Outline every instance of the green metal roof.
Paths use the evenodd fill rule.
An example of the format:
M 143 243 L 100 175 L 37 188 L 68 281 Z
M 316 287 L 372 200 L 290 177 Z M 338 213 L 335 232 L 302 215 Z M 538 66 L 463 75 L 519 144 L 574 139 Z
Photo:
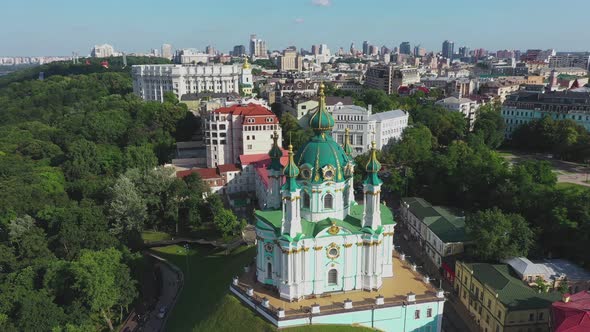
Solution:
M 316 222 L 302 220 L 302 229 L 304 236 L 309 238 L 317 236 L 321 231 L 331 226 L 334 221 L 337 225 L 357 234 L 362 232 L 362 227 L 363 205 L 355 205 L 350 208 L 350 213 L 343 221 L 335 218 L 329 218 Z M 268 228 L 268 226 L 272 227 L 278 237 L 280 235 L 282 218 L 282 210 L 256 210 L 255 214 L 258 220 L 265 224 L 260 226 L 263 228 Z M 382 225 L 388 225 L 395 224 L 392 212 L 384 203 L 381 207 L 381 221 Z
M 323 133 L 314 136 L 302 147 L 298 150 L 295 159 L 296 163 L 301 167 L 305 164 L 309 165 L 313 168 L 311 174 L 310 182 L 315 183 L 321 183 L 327 181 L 323 176 L 322 168 L 329 165 L 334 168 L 334 175 L 331 181 L 340 182 L 346 181 L 343 168 L 348 163 L 349 159 L 341 146 L 337 144 L 329 133 Z
M 560 299 L 562 295 L 558 292 L 544 293 L 539 293 L 534 289 L 525 285 L 523 281 L 511 275 L 509 269 L 508 265 L 502 264 L 495 265 L 484 263 L 475 263 L 471 264 L 465 264 L 474 271 L 473 275 L 477 280 L 495 290 L 498 295 L 498 299 L 509 308 L 520 310 L 548 308 L 555 301 Z
M 409 205 L 410 212 L 427 225 L 432 232 L 442 241 L 446 243 L 455 242 L 464 242 L 468 240 L 465 228 L 465 222 L 464 217 L 458 215 L 452 211 L 450 209 L 438 206 L 433 206 L 422 198 L 414 197 L 406 197 L 401 199 Z

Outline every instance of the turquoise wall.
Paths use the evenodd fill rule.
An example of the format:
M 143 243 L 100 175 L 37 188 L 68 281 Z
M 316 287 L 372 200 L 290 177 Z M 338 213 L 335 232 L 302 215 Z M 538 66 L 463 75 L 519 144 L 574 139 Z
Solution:
M 347 325 L 358 324 L 368 327 L 373 327 L 388 332 L 435 332 L 440 331 L 439 321 L 442 321 L 443 302 L 429 302 L 431 303 L 416 304 L 410 305 L 405 307 L 401 306 L 371 310 L 348 312 L 338 314 L 312 317 L 312 324 L 343 324 Z M 284 327 L 302 325 L 309 325 L 309 318 L 304 318 L 293 320 L 283 320 L 279 322 L 279 327 Z M 426 313 L 428 308 L 432 309 L 432 317 L 426 317 Z M 420 309 L 420 318 L 415 320 L 415 311 Z
M 506 124 L 505 135 L 508 138 L 512 132 L 521 125 L 530 121 L 540 119 L 545 116 L 549 116 L 555 120 L 561 120 L 568 119 L 572 120 L 586 128 L 586 130 L 590 131 L 590 115 L 582 112 L 570 111 L 567 113 L 559 112 L 535 111 L 537 110 L 506 108 L 502 108 L 501 114 Z

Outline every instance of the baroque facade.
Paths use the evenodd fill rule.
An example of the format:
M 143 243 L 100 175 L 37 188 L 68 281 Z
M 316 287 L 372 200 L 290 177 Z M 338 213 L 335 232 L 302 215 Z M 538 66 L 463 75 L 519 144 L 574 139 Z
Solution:
M 364 205 L 357 204 L 354 197 L 353 180 L 355 165 L 352 155 L 352 149 L 348 136 L 342 147 L 334 141 L 331 134 L 335 120 L 326 108 L 323 83 L 319 89 L 319 108 L 308 121 L 315 135 L 295 153 L 290 145 L 287 165 L 283 168 L 280 162 L 282 155 L 276 140 L 269 154 L 271 161 L 267 167 L 270 184 L 266 209 L 256 211 L 257 256 L 256 261 L 256 279 L 261 283 L 275 288 L 283 299 L 293 300 L 329 292 L 360 290 L 376 290 L 382 286 L 382 278 L 393 276 L 392 239 L 395 225 L 391 211 L 380 202 L 382 180 L 377 176 L 381 166 L 376 157 L 376 147 L 373 141 L 370 160 L 365 167 L 368 175 L 364 181 Z

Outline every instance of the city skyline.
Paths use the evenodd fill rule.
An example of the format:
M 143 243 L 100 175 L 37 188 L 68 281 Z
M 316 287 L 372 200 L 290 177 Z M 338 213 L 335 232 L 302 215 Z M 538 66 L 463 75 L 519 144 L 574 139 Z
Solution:
M 82 55 L 87 55 L 94 44 L 108 43 L 125 52 L 145 52 L 164 43 L 172 44 L 175 49 L 192 47 L 202 49 L 209 44 L 226 54 L 234 45 L 247 45 L 251 33 L 266 41 L 269 50 L 281 50 L 290 45 L 310 49 L 313 44 L 326 43 L 334 51 L 341 47 L 347 49 L 352 41 L 361 50 L 364 39 L 376 46 L 398 46 L 401 41 L 410 41 L 412 46 L 419 44 L 431 51 L 440 51 L 442 42 L 447 39 L 455 42 L 456 48 L 465 45 L 471 48 L 502 49 L 552 48 L 562 51 L 586 51 L 590 42 L 590 35 L 578 33 L 570 28 L 557 29 L 551 20 L 540 21 L 537 17 L 546 17 L 551 4 L 548 0 L 536 1 L 534 7 L 524 2 L 514 4 L 506 0 L 493 3 L 482 3 L 472 7 L 467 0 L 457 0 L 444 4 L 429 0 L 418 3 L 397 3 L 379 0 L 369 0 L 360 4 L 351 0 L 299 0 L 286 3 L 267 0 L 256 0 L 249 2 L 231 2 L 195 3 L 181 0 L 175 8 L 161 4 L 131 1 L 124 3 L 106 0 L 95 7 L 48 3 L 36 0 L 25 3 L 12 2 L 2 6 L 8 14 L 0 23 L 0 36 L 4 42 L 1 52 L 3 56 L 67 55 L 74 51 Z M 585 12 L 590 11 L 590 3 L 579 0 L 572 0 L 569 4 L 578 9 L 568 14 L 568 22 L 583 21 Z M 185 10 L 173 10 L 180 7 Z

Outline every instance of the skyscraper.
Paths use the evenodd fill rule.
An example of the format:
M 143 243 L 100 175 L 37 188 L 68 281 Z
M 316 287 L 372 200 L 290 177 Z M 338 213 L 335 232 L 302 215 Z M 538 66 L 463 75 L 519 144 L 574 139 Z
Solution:
M 264 40 L 260 39 L 257 38 L 256 34 L 252 34 L 250 37 L 250 55 L 256 57 L 267 57 L 267 52 L 266 43 Z
M 232 55 L 237 57 L 238 56 L 242 56 L 246 54 L 246 50 L 244 45 L 235 45 L 233 48 L 233 50 Z
M 369 54 L 369 50 L 370 46 L 368 41 L 364 41 L 362 46 L 363 48 L 363 55 L 365 55 Z
M 320 49 L 319 45 L 315 44 L 313 45 L 312 45 L 311 49 L 311 53 L 314 55 L 318 55 L 319 53 L 319 47 Z
M 168 44 L 162 44 L 161 49 L 161 55 L 163 58 L 172 59 L 173 55 L 172 49 L 172 45 Z
M 442 45 L 442 55 L 444 58 L 451 59 L 453 58 L 454 50 L 454 42 L 447 40 L 445 40 Z
M 401 54 L 405 54 L 410 55 L 411 53 L 411 47 L 409 42 L 402 42 L 400 45 L 399 49 L 399 53 Z
M 465 58 L 465 57 L 469 57 L 469 51 L 470 51 L 468 47 L 464 46 L 459 48 L 459 56 Z

